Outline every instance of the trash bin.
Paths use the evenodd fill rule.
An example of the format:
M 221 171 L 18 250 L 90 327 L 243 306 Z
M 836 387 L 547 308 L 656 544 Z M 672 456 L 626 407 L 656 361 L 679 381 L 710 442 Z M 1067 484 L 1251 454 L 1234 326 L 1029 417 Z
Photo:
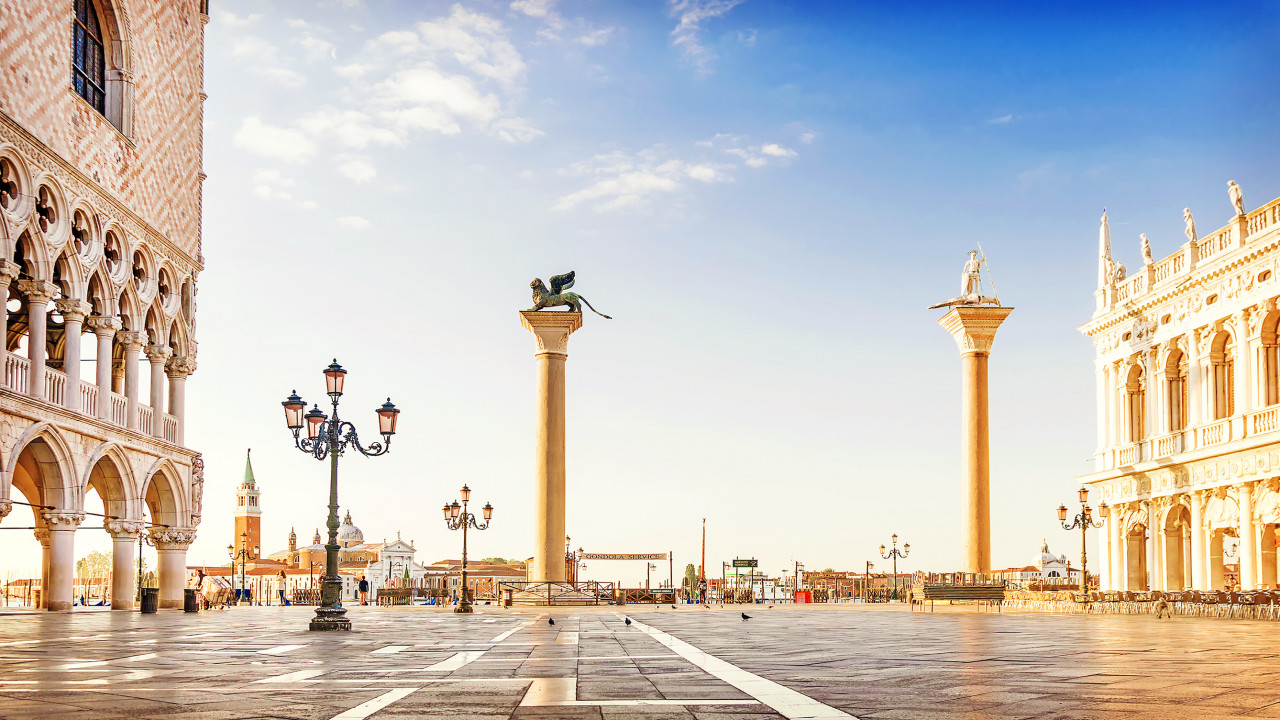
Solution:
M 513 601 L 513 589 L 506 589 L 505 595 L 504 606 L 508 608 L 512 607 Z
M 199 612 L 199 603 L 197 590 L 192 588 L 188 588 L 184 590 L 184 612 Z
M 158 609 L 158 588 L 143 588 L 141 598 L 141 613 L 156 613 Z

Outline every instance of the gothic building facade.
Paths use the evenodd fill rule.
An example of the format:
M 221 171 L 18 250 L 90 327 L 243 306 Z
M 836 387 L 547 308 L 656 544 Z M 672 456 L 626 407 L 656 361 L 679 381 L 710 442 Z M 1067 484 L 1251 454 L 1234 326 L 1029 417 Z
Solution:
M 202 268 L 201 235 L 203 32 L 207 17 L 206 0 L 65 0 L 61 2 L 7 2 L 0 9 L 0 288 L 7 294 L 0 325 L 0 519 L 20 503 L 31 506 L 43 549 L 42 604 L 50 610 L 70 609 L 77 532 L 108 532 L 114 540 L 112 608 L 133 608 L 135 547 L 142 533 L 158 548 L 160 607 L 181 607 L 187 551 L 200 520 L 203 477 L 200 455 L 185 445 L 185 380 L 196 369 L 195 312 L 196 279 Z M 102 499 L 106 518 L 86 517 L 85 495 L 92 488 Z

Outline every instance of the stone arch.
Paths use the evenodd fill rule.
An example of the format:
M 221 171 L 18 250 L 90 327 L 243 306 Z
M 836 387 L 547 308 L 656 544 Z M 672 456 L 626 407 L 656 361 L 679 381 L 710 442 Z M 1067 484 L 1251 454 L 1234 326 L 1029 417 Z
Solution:
M 1234 414 L 1235 402 L 1234 392 L 1235 378 L 1235 368 L 1234 345 L 1232 333 L 1225 326 L 1211 338 L 1209 357 L 1212 419 L 1216 420 L 1229 417 Z
M 123 330 L 132 331 L 140 331 L 145 329 L 145 317 L 143 311 L 143 306 L 134 292 L 133 288 L 131 284 L 124 286 L 118 298 L 118 315 L 121 319 L 123 324 Z
M 129 263 L 131 275 L 129 284 L 142 302 L 149 303 L 156 297 L 157 260 L 151 249 L 144 243 L 135 244 L 129 257 Z
M 1124 373 L 1125 383 L 1124 410 L 1126 437 L 1126 441 L 1131 443 L 1140 441 L 1146 437 L 1145 406 L 1146 379 L 1144 369 L 1140 363 L 1135 362 L 1128 365 Z
M 91 486 L 102 500 L 107 514 L 122 519 L 139 520 L 142 516 L 139 501 L 140 493 L 132 467 L 120 446 L 115 443 L 107 442 L 97 447 L 85 462 L 85 474 L 82 483 L 86 492 Z
M 158 458 L 147 471 L 140 496 L 149 511 L 153 523 L 175 527 L 185 527 L 188 521 L 189 513 L 181 475 L 172 461 L 167 458 Z
M 126 261 L 129 251 L 129 243 L 126 235 L 121 227 L 113 221 L 109 221 L 103 232 L 101 267 L 104 275 L 114 285 L 123 285 L 123 279 L 127 274 L 127 265 Z
M 20 235 L 14 246 L 11 258 L 19 267 L 18 280 L 52 280 L 52 261 L 49 254 L 49 249 L 45 243 L 38 240 L 29 230 L 25 230 Z
M 102 215 L 84 198 L 77 198 L 72 204 L 70 212 L 70 240 L 65 251 L 75 256 L 80 263 L 90 266 L 97 260 L 102 232 L 101 221 Z
M 27 164 L 18 150 L 13 145 L 0 145 L 0 196 L 0 207 L 7 219 L 20 224 L 25 221 L 33 206 L 31 197 L 32 189 L 32 179 Z M 12 256 L 12 247 L 5 245 L 6 258 Z
M 84 298 L 87 281 L 87 275 L 81 262 L 71 248 L 65 248 L 54 260 L 51 281 L 58 286 L 63 298 Z
M 70 235 L 71 218 L 70 213 L 71 200 L 69 195 L 55 176 L 49 173 L 42 173 L 35 178 L 32 187 L 34 210 L 27 218 L 27 225 L 34 236 L 38 236 L 51 247 L 60 248 Z M 52 216 L 42 214 L 42 204 L 52 212 Z M 38 279 L 48 279 L 47 275 Z
M 103 279 L 102 272 L 98 270 L 93 272 L 87 283 L 85 298 L 91 305 L 93 314 L 101 316 L 114 316 L 116 310 L 109 283 Z
M 144 324 L 144 329 L 147 334 L 149 343 L 151 344 L 164 346 L 168 344 L 167 337 L 167 325 L 163 322 L 164 315 L 157 302 L 153 304 L 148 308 Z
M 1263 405 L 1271 405 L 1280 403 L 1280 310 L 1271 310 L 1262 319 L 1260 337 L 1260 399 Z
M 180 318 L 171 322 L 169 326 L 168 336 L 168 345 L 172 352 L 172 357 L 190 357 L 190 344 L 189 337 L 184 323 L 183 323 Z
M 28 428 L 9 451 L 4 476 L 10 486 L 19 488 L 33 503 L 54 507 L 57 511 L 74 512 L 80 511 L 83 500 L 83 488 L 80 484 L 71 447 L 57 427 L 49 422 L 37 422 Z

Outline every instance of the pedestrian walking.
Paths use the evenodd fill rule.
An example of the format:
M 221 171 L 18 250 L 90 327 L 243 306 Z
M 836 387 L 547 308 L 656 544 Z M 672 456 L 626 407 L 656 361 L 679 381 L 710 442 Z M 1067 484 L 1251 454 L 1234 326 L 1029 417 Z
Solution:
M 290 604 L 286 598 L 285 588 L 287 580 L 284 570 L 281 570 L 278 575 L 278 581 L 279 585 L 278 589 L 280 602 L 281 606 L 289 605 Z
M 365 576 L 361 576 L 359 582 L 358 586 L 360 597 L 360 605 L 367 605 L 367 599 L 369 588 L 369 583 Z

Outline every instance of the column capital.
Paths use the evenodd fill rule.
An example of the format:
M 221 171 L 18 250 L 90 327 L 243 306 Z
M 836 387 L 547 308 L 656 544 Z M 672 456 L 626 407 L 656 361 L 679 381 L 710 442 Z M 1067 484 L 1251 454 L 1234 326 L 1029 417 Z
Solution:
M 65 321 L 76 322 L 84 321 L 92 310 L 92 306 L 87 302 L 83 300 L 75 298 L 66 298 L 55 301 L 55 307 L 59 313 L 63 315 Z
M 144 522 L 135 520 L 109 519 L 103 522 L 106 531 L 116 540 L 125 539 L 136 540 L 146 526 Z
M 172 352 L 171 348 L 160 345 L 151 344 L 145 347 L 145 353 L 150 361 L 154 363 L 158 362 L 163 363 L 171 357 Z
M 99 336 L 108 336 L 113 335 L 122 328 L 122 324 L 118 317 L 96 315 L 88 317 L 85 324 Z
M 996 332 L 1002 323 L 1015 308 L 1009 307 L 983 306 L 962 306 L 955 306 L 938 321 L 939 325 L 952 334 L 962 355 L 979 354 L 989 354 L 993 345 Z
M 12 500 L 4 499 L 0 501 L 0 521 L 12 511 L 13 505 Z
M 40 302 L 48 302 L 56 295 L 59 289 L 57 285 L 46 281 L 24 280 L 18 282 L 19 290 L 28 295 L 31 301 Z
M 185 550 L 195 539 L 195 530 L 176 528 L 153 528 L 149 530 L 149 535 L 154 545 L 161 550 Z
M 166 363 L 166 372 L 170 378 L 184 378 L 196 371 L 197 365 L 195 358 L 187 356 L 174 356 Z
M 146 332 L 138 331 L 124 331 L 118 333 L 119 340 L 124 347 L 126 351 L 139 351 L 149 342 L 149 337 Z
M 538 345 L 538 354 L 553 354 L 567 356 L 567 346 L 569 335 L 582 326 L 582 313 L 556 312 L 520 311 L 522 325 L 534 334 Z
M 46 549 L 49 548 L 51 540 L 50 533 L 50 529 L 39 527 L 34 530 L 35 539 Z
M 0 287 L 8 287 L 12 281 L 16 279 L 20 272 L 20 267 L 16 262 L 5 259 L 0 261 Z
M 41 514 L 45 522 L 46 528 L 50 530 L 74 530 L 84 521 L 85 517 L 84 513 L 64 512 L 45 512 Z

